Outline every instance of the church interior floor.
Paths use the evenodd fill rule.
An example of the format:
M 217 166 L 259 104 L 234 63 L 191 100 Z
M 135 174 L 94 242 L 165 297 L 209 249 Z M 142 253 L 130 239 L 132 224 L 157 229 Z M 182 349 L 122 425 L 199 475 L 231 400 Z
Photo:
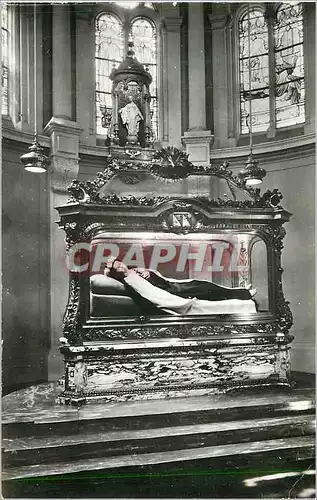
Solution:
M 79 407 L 57 405 L 56 398 L 62 388 L 55 383 L 40 384 L 3 396 L 2 409 L 3 494 L 5 498 L 262 498 L 314 498 L 315 461 L 314 440 L 315 398 L 314 377 L 294 372 L 294 384 L 292 388 L 257 388 L 223 394 L 197 397 L 115 403 L 92 403 Z

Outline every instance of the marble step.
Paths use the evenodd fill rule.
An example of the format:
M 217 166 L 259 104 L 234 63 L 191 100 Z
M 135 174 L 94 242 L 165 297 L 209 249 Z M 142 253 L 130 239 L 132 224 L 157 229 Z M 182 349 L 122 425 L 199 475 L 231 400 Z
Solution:
M 297 391 L 283 391 L 278 393 L 267 390 L 263 396 L 249 392 L 243 395 L 235 394 L 230 394 L 202 397 L 116 403 L 92 404 L 78 408 L 53 406 L 45 407 L 39 404 L 30 408 L 8 409 L 2 407 L 2 438 L 8 438 L 46 437 L 50 435 L 60 435 L 77 434 L 89 432 L 134 431 L 165 427 L 184 426 L 188 425 L 235 421 L 251 419 L 274 418 L 278 417 L 314 414 L 315 404 L 314 398 L 315 394 L 312 389 L 302 389 Z
M 279 459 L 284 461 L 292 460 L 297 462 L 314 459 L 315 440 L 313 436 L 304 436 L 270 440 L 202 447 L 187 449 L 181 449 L 150 453 L 128 454 L 123 456 L 87 458 L 48 464 L 42 463 L 33 465 L 12 467 L 3 471 L 2 480 L 7 481 L 16 479 L 39 478 L 60 475 L 65 476 L 80 472 L 121 470 L 123 474 L 125 469 L 132 471 L 134 467 L 150 467 L 156 465 L 163 466 L 177 466 L 183 468 L 189 467 L 194 463 L 205 467 L 226 468 L 238 467 L 256 460 L 262 460 L 268 464 L 270 460 Z
M 67 435 L 53 435 L 44 437 L 12 438 L 2 440 L 3 462 L 4 466 L 27 465 L 34 465 L 39 462 L 51 462 L 63 460 L 76 460 L 80 457 L 86 458 L 142 453 L 150 453 L 156 451 L 165 451 L 188 448 L 248 442 L 308 435 L 313 435 L 315 431 L 315 419 L 313 415 L 301 415 L 277 418 L 211 423 L 138 430 L 129 430 L 106 432 L 95 432 L 91 431 Z

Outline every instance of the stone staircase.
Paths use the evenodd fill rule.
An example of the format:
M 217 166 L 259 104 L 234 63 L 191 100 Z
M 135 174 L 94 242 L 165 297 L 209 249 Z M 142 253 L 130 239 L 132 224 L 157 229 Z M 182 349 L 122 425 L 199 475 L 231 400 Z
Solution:
M 84 491 L 88 484 L 94 483 L 94 491 L 100 491 L 100 497 L 106 497 L 104 489 L 106 484 L 111 485 L 112 497 L 121 496 L 134 476 L 139 482 L 143 476 L 142 488 L 146 477 L 157 478 L 158 484 L 143 497 L 162 497 L 163 493 L 160 489 L 162 477 L 170 476 L 170 484 L 178 481 L 177 496 L 187 496 L 196 481 L 200 497 L 205 485 L 209 492 L 208 477 L 214 487 L 218 484 L 218 497 L 225 474 L 226 484 L 233 482 L 228 497 L 234 498 L 240 490 L 243 499 L 247 493 L 254 495 L 254 487 L 246 491 L 245 481 L 271 474 L 283 475 L 283 482 L 289 476 L 294 483 L 300 476 L 307 480 L 305 470 L 311 471 L 314 461 L 314 422 L 315 414 L 314 391 L 306 388 L 273 390 L 268 389 L 259 391 L 254 389 L 247 392 L 168 400 L 137 401 L 126 403 L 91 404 L 80 408 L 43 406 L 36 409 L 36 405 L 24 409 L 21 414 L 4 412 L 2 429 L 3 475 L 5 497 L 50 496 L 51 491 L 65 497 L 65 477 L 68 490 L 74 491 L 74 497 L 87 497 Z M 127 474 L 129 476 L 125 484 L 113 485 Z M 129 497 L 138 497 L 134 491 Z M 239 482 L 234 481 L 239 474 Z M 88 498 L 92 496 L 89 489 Z

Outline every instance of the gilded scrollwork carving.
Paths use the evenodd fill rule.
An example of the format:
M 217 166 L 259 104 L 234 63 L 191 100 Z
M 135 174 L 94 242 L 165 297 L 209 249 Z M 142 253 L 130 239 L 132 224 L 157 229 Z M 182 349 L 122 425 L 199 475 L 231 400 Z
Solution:
M 75 243 L 89 242 L 90 238 L 88 233 L 86 231 L 87 224 L 81 224 L 75 221 L 73 222 L 65 222 L 62 226 L 66 234 L 67 252 Z
M 135 340 L 159 338 L 170 338 L 175 337 L 182 338 L 206 336 L 211 337 L 222 335 L 226 335 L 231 336 L 237 334 L 242 334 L 263 333 L 263 335 L 276 332 L 275 325 L 270 323 L 262 323 L 254 325 L 235 325 L 231 324 L 211 325 L 181 325 L 161 327 L 147 326 L 143 324 L 137 327 L 122 328 L 118 327 L 109 327 L 85 329 L 83 333 L 83 339 L 88 341 L 91 340 L 112 340 L 116 339 L 120 340 L 135 339 Z
M 96 219 L 91 220 L 87 219 L 84 223 L 76 222 L 61 222 L 60 225 L 64 230 L 66 234 L 67 251 L 70 250 L 73 245 L 77 243 L 90 242 L 93 236 L 99 232 L 105 229 L 110 226 L 100 222 L 96 222 Z
M 260 231 L 265 234 L 271 248 L 273 249 L 275 266 L 274 273 L 275 279 L 274 283 L 275 291 L 276 313 L 276 322 L 277 328 L 285 334 L 289 331 L 293 324 L 293 317 L 288 301 L 284 298 L 282 279 L 283 269 L 281 266 L 281 253 L 284 245 L 283 241 L 286 234 L 285 228 L 279 223 L 272 225 L 259 226 Z
M 80 289 L 79 274 L 72 273 L 70 278 L 69 295 L 68 302 L 65 313 L 63 319 L 63 334 L 69 343 L 74 343 L 78 342 L 80 334 L 80 324 L 79 320 L 80 308 Z
M 154 153 L 150 170 L 151 173 L 160 180 L 169 181 L 174 182 L 185 178 L 195 172 L 195 167 L 188 159 L 188 154 L 174 147 L 170 147 L 160 149 Z
M 277 189 L 266 191 L 261 197 L 260 190 L 246 186 L 244 181 L 234 175 L 228 167 L 229 163 L 225 161 L 221 165 L 193 166 L 188 160 L 188 155 L 176 148 L 169 147 L 158 151 L 154 153 L 152 160 L 136 161 L 113 158 L 109 156 L 105 160 L 106 165 L 104 170 L 98 173 L 94 180 L 84 182 L 77 179 L 73 180 L 68 189 L 70 196 L 69 203 L 78 202 L 92 204 L 115 205 L 130 204 L 134 206 L 154 206 L 170 198 L 168 197 L 142 197 L 110 195 L 106 196 L 100 193 L 101 188 L 106 185 L 116 174 L 125 175 L 134 179 L 138 177 L 136 172 L 147 171 L 160 179 L 175 181 L 182 179 L 190 175 L 201 174 L 213 176 L 226 180 L 233 199 L 215 199 L 199 196 L 194 199 L 203 203 L 209 208 L 215 207 L 246 208 L 277 208 L 283 196 Z M 242 201 L 236 199 L 236 190 L 242 190 L 250 198 Z

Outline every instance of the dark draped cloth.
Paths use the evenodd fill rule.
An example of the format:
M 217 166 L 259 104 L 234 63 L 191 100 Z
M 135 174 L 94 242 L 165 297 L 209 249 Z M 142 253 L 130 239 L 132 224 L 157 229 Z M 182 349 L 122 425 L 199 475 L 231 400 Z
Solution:
M 182 282 L 171 282 L 158 275 L 154 271 L 150 271 L 150 276 L 146 279 L 153 285 L 175 295 L 185 298 L 195 298 L 203 300 L 218 301 L 230 299 L 250 300 L 252 297 L 249 290 L 241 288 L 226 288 L 214 283 L 207 281 L 193 279 L 193 280 Z

